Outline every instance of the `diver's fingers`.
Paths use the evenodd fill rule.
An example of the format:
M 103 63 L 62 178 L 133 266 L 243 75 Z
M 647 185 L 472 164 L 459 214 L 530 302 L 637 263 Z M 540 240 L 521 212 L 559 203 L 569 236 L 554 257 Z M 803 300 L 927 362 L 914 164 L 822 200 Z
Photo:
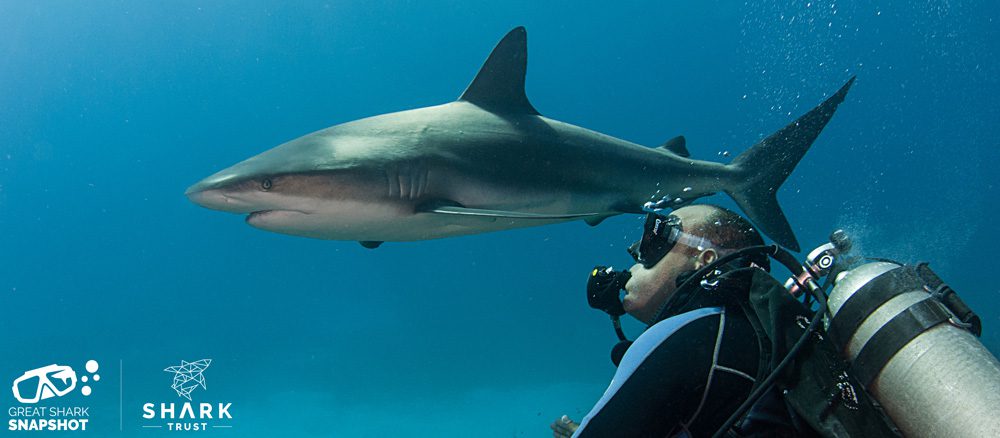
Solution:
M 563 438 L 567 437 L 566 431 L 562 425 L 560 425 L 558 420 L 550 424 L 550 428 L 553 432 L 553 438 Z
M 571 438 L 572 435 L 566 430 L 561 428 L 560 428 L 554 424 L 551 427 L 553 431 L 553 437 L 556 438 Z
M 579 426 L 566 415 L 563 415 L 562 417 L 552 423 L 550 427 L 553 431 L 553 436 L 556 438 L 570 438 L 577 428 Z

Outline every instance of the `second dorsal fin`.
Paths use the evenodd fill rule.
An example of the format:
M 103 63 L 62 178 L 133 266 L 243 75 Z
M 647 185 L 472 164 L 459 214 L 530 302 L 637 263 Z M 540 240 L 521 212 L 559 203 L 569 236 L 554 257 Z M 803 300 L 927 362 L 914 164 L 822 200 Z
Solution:
M 686 158 L 690 157 L 690 153 L 686 148 L 686 141 L 684 136 L 678 136 L 669 140 L 658 148 L 664 149 Z
M 525 81 L 527 57 L 527 42 L 525 27 L 517 27 L 509 32 L 497 45 L 487 59 L 477 75 L 458 100 L 470 102 L 489 111 L 500 113 L 529 114 L 538 115 L 537 111 L 528 100 L 525 93 Z

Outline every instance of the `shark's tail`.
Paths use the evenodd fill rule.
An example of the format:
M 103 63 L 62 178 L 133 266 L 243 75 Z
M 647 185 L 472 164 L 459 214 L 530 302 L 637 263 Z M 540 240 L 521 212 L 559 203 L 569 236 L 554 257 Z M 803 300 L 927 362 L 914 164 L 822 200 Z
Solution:
M 739 155 L 729 166 L 734 171 L 737 181 L 727 192 L 760 230 L 780 245 L 795 251 L 801 250 L 797 240 L 776 198 L 777 190 L 790 174 L 831 118 L 838 106 L 844 99 L 855 79 L 853 76 L 844 86 L 820 105 Z

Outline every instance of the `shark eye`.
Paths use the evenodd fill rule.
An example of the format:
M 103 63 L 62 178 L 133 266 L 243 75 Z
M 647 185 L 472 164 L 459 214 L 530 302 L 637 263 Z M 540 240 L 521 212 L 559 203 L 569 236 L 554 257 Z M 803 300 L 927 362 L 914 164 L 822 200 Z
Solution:
M 267 191 L 271 189 L 273 185 L 272 180 L 269 178 L 264 178 L 261 182 L 261 189 L 265 191 Z

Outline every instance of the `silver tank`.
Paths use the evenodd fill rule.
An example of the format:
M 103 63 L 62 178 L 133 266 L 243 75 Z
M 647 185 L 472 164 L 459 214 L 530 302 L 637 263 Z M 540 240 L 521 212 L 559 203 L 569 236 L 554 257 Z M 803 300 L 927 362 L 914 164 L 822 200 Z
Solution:
M 1000 362 L 969 332 L 947 323 L 942 323 L 917 336 L 894 355 L 872 382 L 869 391 L 883 406 L 885 411 L 907 437 L 1000 437 Z M 852 363 L 864 345 L 879 329 L 896 315 L 917 301 L 934 298 L 922 289 L 902 294 L 888 301 L 866 318 L 854 332 L 842 354 Z M 876 262 L 863 265 L 839 275 L 828 301 L 829 309 L 834 318 L 845 302 L 867 283 L 882 274 L 902 267 L 894 263 Z M 830 320 L 826 319 L 825 324 L 829 330 Z

